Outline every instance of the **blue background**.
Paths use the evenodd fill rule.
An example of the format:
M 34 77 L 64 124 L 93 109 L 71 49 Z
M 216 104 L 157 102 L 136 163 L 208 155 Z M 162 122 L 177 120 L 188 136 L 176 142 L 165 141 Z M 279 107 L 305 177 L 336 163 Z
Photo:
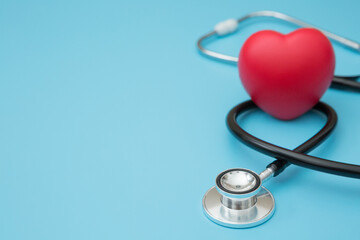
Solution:
M 358 180 L 329 175 L 293 166 L 289 167 L 282 175 L 264 184 L 272 191 L 278 207 L 272 219 L 259 227 L 242 230 L 223 228 L 209 221 L 202 213 L 201 201 L 204 193 L 213 185 L 216 175 L 227 168 L 242 167 L 260 172 L 272 159 L 250 149 L 238 142 L 228 131 L 225 124 L 225 116 L 233 106 L 249 98 L 240 83 L 236 67 L 207 59 L 198 53 L 194 44 L 199 36 L 211 30 L 217 22 L 258 10 L 275 10 L 291 15 L 360 42 L 360 1 L 354 1 L 170 1 L 3 1 L 0 6 L 0 239 L 212 239 L 256 239 L 271 237 L 279 239 L 330 239 L 358 237 L 360 205 L 360 185 Z M 330 138 L 311 154 L 321 157 L 360 164 L 359 94 L 329 89 L 322 99 L 335 108 L 339 116 L 338 126 Z M 313 112 L 293 121 L 283 122 L 257 111 L 242 122 L 243 126 L 253 134 L 286 147 L 293 148 L 305 140 L 324 124 L 324 119 Z M 259 29 L 275 29 L 282 32 L 292 31 L 295 26 L 265 19 L 242 25 L 241 32 L 213 43 L 208 47 L 236 56 L 244 39 Z M 360 55 L 335 44 L 337 74 L 360 74 Z

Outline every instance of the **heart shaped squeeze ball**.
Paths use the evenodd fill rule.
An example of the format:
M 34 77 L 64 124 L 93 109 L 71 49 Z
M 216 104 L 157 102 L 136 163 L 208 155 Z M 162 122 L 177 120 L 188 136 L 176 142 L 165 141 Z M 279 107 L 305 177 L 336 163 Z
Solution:
M 282 34 L 274 31 L 266 30 L 257 32 L 248 38 L 244 44 L 240 52 L 238 66 L 240 77 L 245 89 L 258 107 L 269 114 L 281 120 L 290 120 L 298 117 L 310 110 L 320 99 L 330 85 L 334 74 L 335 64 L 335 58 L 334 51 L 330 42 L 325 35 L 318 30 L 309 28 L 301 28 L 288 34 Z

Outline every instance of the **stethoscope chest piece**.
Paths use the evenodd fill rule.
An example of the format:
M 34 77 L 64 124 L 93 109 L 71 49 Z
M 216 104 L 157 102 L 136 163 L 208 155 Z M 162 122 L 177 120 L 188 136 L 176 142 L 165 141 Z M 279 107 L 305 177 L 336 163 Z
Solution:
M 233 228 L 247 228 L 256 226 L 261 224 L 268 220 L 273 215 L 275 208 L 275 202 L 271 193 L 265 188 L 261 186 L 262 181 L 259 175 L 247 169 L 236 168 L 227 170 L 219 174 L 216 179 L 216 186 L 212 187 L 205 195 L 203 198 L 203 207 L 205 215 L 214 222 L 220 225 Z

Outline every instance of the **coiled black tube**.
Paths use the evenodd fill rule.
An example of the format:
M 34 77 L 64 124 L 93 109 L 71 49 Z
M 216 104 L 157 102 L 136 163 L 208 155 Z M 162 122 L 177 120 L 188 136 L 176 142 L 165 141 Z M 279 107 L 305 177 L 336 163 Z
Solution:
M 246 101 L 246 102 L 239 104 L 230 111 L 227 117 L 227 124 L 231 132 L 241 141 L 252 148 L 267 155 L 277 158 L 273 163 L 269 164 L 275 167 L 276 169 L 274 176 L 275 176 L 282 172 L 290 163 L 311 169 L 332 174 L 355 178 L 360 178 L 360 166 L 356 165 L 343 163 L 329 160 L 308 155 L 305 154 L 314 148 L 324 140 L 329 135 L 336 125 L 337 119 L 337 115 L 333 108 L 326 104 L 321 102 L 314 106 L 313 109 L 326 115 L 327 121 L 323 128 L 311 138 L 293 150 L 286 149 L 262 140 L 250 134 L 240 127 L 237 121 L 237 117 L 241 114 L 251 109 L 258 108 L 252 101 Z

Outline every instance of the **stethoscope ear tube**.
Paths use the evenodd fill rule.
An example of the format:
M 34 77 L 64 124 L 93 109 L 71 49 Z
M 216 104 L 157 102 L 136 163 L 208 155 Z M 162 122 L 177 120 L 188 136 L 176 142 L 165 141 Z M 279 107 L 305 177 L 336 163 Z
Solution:
M 200 52 L 204 55 L 217 60 L 230 63 L 237 64 L 239 58 L 224 54 L 207 49 L 204 45 L 205 40 L 208 40 L 213 37 L 224 36 L 234 32 L 239 29 L 238 25 L 243 22 L 251 18 L 266 17 L 278 19 L 301 27 L 318 29 L 320 31 L 330 39 L 356 52 L 360 52 L 360 43 L 351 40 L 343 37 L 339 35 L 329 32 L 287 15 L 279 12 L 269 11 L 260 11 L 256 12 L 250 13 L 238 19 L 231 19 L 218 23 L 214 28 L 214 30 L 200 37 L 197 42 L 197 47 Z M 334 75 L 332 83 L 330 88 L 334 88 L 343 90 L 360 92 L 360 82 L 358 82 L 360 75 L 348 76 L 344 76 Z
M 233 108 L 229 113 L 227 117 L 227 124 L 230 130 L 237 138 L 248 146 L 269 156 L 277 158 L 271 165 L 276 168 L 275 176 L 282 172 L 290 163 L 300 166 L 319 171 L 342 176 L 356 178 L 360 178 L 360 166 L 358 165 L 343 163 L 329 160 L 308 155 L 306 153 L 310 151 L 323 141 L 331 132 L 334 128 L 337 122 L 337 115 L 333 108 L 324 103 L 320 102 L 313 107 L 313 109 L 326 115 L 327 121 L 323 128 L 311 138 L 293 150 L 286 149 L 262 140 L 248 133 L 238 124 L 237 119 L 239 115 L 249 110 L 258 108 L 251 100 L 240 104 Z

